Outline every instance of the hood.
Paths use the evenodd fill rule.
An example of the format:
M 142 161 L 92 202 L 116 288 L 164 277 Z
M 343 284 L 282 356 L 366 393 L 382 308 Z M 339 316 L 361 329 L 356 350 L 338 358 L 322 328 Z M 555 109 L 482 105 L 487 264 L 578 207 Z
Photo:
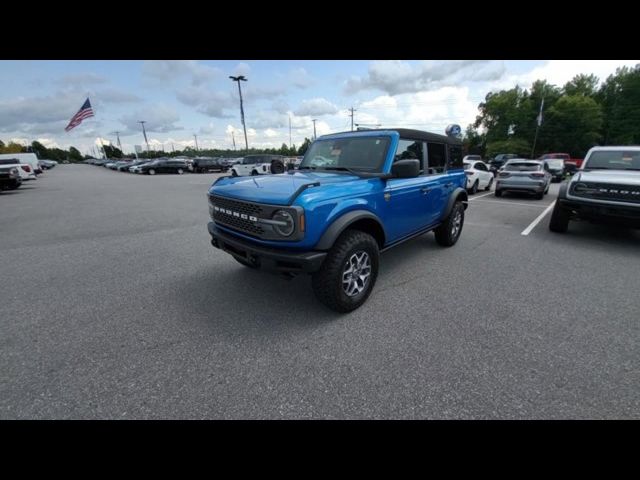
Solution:
M 640 171 L 628 170 L 629 171 L 619 170 L 594 170 L 592 171 L 581 171 L 573 177 L 572 181 L 576 181 L 600 183 L 620 184 L 627 185 L 640 186 Z
M 323 185 L 341 185 L 351 182 L 362 181 L 359 177 L 344 173 L 295 171 L 295 173 L 289 173 L 263 176 L 231 177 L 224 178 L 210 187 L 209 193 L 237 199 L 261 203 L 280 205 L 288 205 L 292 196 L 303 186 L 316 183 Z

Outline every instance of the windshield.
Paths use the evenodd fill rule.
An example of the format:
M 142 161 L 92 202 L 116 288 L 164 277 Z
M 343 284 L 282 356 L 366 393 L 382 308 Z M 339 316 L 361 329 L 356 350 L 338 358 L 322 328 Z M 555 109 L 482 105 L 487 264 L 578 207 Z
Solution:
M 540 165 L 536 163 L 526 162 L 512 162 L 507 164 L 504 168 L 505 171 L 525 171 L 523 172 L 532 171 L 537 171 L 540 169 Z
M 547 163 L 550 169 L 560 169 L 564 168 L 564 161 L 560 159 L 554 159 L 550 160 L 547 160 Z
M 598 151 L 594 151 L 589 157 L 584 168 L 589 169 L 595 168 L 600 169 L 612 169 L 621 170 L 625 169 L 630 170 L 640 170 L 640 151 L 621 151 L 623 150 L 611 151 L 602 150 Z
M 389 136 L 367 137 L 355 137 L 318 140 L 311 145 L 300 165 L 300 169 L 309 168 L 322 170 L 349 169 L 373 172 L 380 172 L 385 160 L 390 140 Z

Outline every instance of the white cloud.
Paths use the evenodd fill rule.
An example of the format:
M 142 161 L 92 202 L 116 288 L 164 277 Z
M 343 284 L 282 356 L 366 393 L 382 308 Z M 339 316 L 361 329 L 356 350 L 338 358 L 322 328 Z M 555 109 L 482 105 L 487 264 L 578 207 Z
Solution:
M 248 76 L 251 70 L 251 68 L 247 63 L 241 62 L 234 69 L 234 76 Z
M 296 115 L 301 116 L 320 116 L 330 114 L 334 114 L 339 110 L 336 106 L 324 98 L 314 98 L 312 99 L 304 100 L 295 112 Z
M 128 129 L 120 134 L 125 135 L 138 134 L 143 130 L 139 121 L 143 120 L 146 121 L 145 126 L 146 132 L 166 132 L 183 129 L 184 128 L 175 124 L 180 118 L 178 114 L 171 108 L 161 104 L 157 104 L 140 109 L 133 113 L 121 117 L 120 120 Z
M 142 75 L 160 82 L 171 82 L 181 77 L 186 76 L 191 80 L 192 85 L 198 86 L 208 81 L 213 80 L 221 74 L 221 70 L 216 68 L 205 65 L 193 60 L 154 60 L 150 61 L 145 61 L 142 66 Z
M 413 64 L 397 60 L 391 61 L 374 61 L 370 63 L 368 73 L 365 77 L 353 76 L 345 83 L 345 92 L 350 95 L 363 90 L 380 90 L 390 95 L 418 92 L 469 81 L 483 81 L 496 80 L 504 75 L 505 69 L 502 62 L 494 62 L 479 60 L 432 61 L 425 61 Z
M 311 75 L 304 68 L 300 67 L 290 71 L 288 76 L 290 79 L 293 85 L 301 89 L 309 87 L 314 81 Z

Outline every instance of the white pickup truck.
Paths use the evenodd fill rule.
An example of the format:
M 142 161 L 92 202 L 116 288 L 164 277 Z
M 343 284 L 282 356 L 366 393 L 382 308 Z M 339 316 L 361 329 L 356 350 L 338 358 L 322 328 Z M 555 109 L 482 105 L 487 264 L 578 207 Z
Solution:
M 279 173 L 285 173 L 285 167 L 283 157 L 279 155 L 273 155 L 265 154 L 263 155 L 247 155 L 238 163 L 232 166 L 230 170 L 232 176 L 263 175 Z
M 16 158 L 13 158 L 9 155 L 2 155 L 0 158 L 0 169 L 9 169 L 16 168 L 20 176 L 21 183 L 28 180 L 35 180 L 36 176 L 35 172 L 31 165 L 20 160 Z

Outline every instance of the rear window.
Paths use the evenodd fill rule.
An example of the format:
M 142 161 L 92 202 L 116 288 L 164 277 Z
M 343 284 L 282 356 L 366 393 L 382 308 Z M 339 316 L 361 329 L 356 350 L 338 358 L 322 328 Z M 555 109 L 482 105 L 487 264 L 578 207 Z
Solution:
M 504 167 L 504 171 L 537 171 L 541 169 L 541 165 L 539 164 L 528 162 L 511 162 Z
M 552 160 L 547 160 L 547 163 L 550 168 L 563 168 L 564 166 L 564 161 L 560 159 L 550 159 Z

